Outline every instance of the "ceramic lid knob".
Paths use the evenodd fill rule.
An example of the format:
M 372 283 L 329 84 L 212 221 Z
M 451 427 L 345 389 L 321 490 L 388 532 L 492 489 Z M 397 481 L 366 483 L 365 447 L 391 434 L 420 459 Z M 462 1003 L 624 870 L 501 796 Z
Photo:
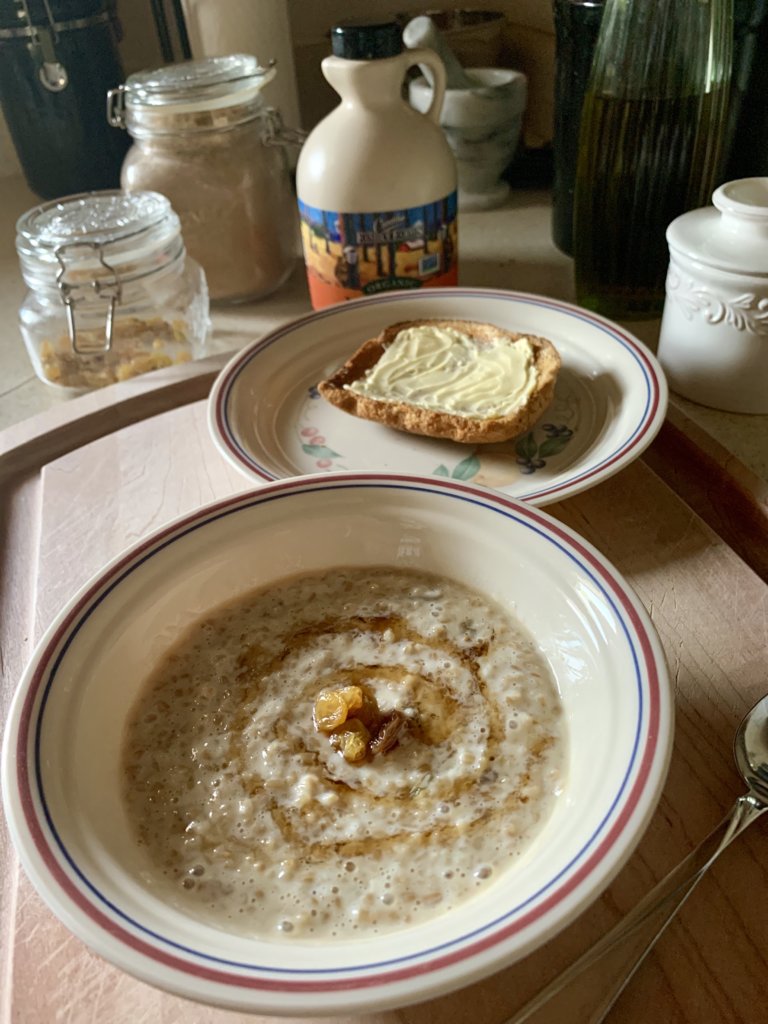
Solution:
M 713 194 L 712 199 L 714 205 L 721 213 L 721 230 L 726 231 L 744 233 L 763 239 L 768 239 L 768 177 L 755 177 L 728 182 L 719 187 Z
M 710 266 L 737 273 L 768 274 L 768 177 L 753 177 L 722 184 L 712 195 L 713 206 L 690 211 L 673 220 L 667 230 L 667 240 L 670 248 Z

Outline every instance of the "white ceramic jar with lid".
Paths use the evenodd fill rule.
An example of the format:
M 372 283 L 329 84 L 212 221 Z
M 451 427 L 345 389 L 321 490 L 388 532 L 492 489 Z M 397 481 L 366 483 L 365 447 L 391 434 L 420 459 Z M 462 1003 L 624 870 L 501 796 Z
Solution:
M 113 190 L 80 194 L 45 203 L 26 212 L 17 223 L 16 247 L 23 277 L 29 289 L 19 311 L 20 329 L 35 371 L 44 382 L 77 392 L 107 385 L 152 370 L 204 356 L 209 332 L 209 304 L 204 272 L 186 255 L 179 219 L 164 196 L 156 193 Z
M 713 206 L 691 211 L 675 219 L 667 229 L 670 258 L 658 354 L 672 390 L 694 401 L 721 410 L 742 413 L 768 413 L 768 177 L 739 179 L 722 185 L 713 193 Z
M 271 294 L 289 277 L 299 251 L 295 198 L 284 146 L 299 141 L 302 135 L 284 128 L 278 113 L 265 104 L 260 90 L 276 75 L 275 67 L 263 68 L 252 55 L 236 54 L 180 63 L 131 75 L 123 86 L 109 92 L 109 121 L 126 128 L 134 140 L 122 166 L 121 183 L 125 189 L 149 189 L 167 195 L 180 217 L 188 251 L 204 268 L 212 301 L 225 303 L 255 300 Z

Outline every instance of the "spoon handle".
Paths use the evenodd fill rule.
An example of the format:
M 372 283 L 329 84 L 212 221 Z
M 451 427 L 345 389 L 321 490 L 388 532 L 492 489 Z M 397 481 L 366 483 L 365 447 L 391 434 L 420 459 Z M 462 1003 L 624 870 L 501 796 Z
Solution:
M 647 894 L 640 903 L 598 942 L 536 995 L 505 1024 L 540 1024 L 570 1021 L 576 1024 L 600 1024 L 638 968 L 704 874 L 719 855 L 743 830 L 760 816 L 768 807 L 749 793 L 738 799 L 727 817 L 676 867 Z

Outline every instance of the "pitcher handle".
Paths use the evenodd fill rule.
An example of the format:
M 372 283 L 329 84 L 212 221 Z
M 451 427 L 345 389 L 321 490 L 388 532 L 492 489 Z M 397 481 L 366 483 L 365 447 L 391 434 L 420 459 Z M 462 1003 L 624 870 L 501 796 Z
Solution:
M 444 64 L 436 52 L 427 48 L 407 48 L 403 53 L 407 69 L 415 65 L 424 66 L 430 71 L 432 80 L 432 100 L 425 113 L 434 123 L 439 125 L 441 112 L 446 88 L 446 72 Z

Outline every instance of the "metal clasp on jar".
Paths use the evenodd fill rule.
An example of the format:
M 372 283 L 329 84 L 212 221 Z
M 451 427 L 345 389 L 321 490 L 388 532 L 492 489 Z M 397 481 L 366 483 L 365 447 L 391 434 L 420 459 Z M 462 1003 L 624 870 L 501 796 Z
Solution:
M 121 302 L 122 290 L 120 278 L 112 266 L 106 262 L 101 245 L 95 242 L 85 242 L 79 241 L 59 246 L 55 251 L 55 255 L 61 269 L 56 276 L 56 281 L 66 312 L 68 331 L 73 351 L 81 355 L 91 355 L 111 351 L 113 337 L 115 308 Z M 108 302 L 106 317 L 104 341 L 102 346 L 90 345 L 83 346 L 79 344 L 75 313 L 75 305 L 87 297 L 88 292 Z M 65 261 L 66 249 L 91 249 L 98 259 L 100 266 L 104 268 L 110 276 L 102 278 L 95 278 L 79 283 L 71 283 L 64 279 L 69 269 Z
M 264 129 L 262 140 L 267 146 L 303 145 L 309 134 L 302 130 L 289 127 L 284 124 L 281 113 L 276 108 L 266 107 L 264 113 Z
M 113 127 L 124 129 L 126 128 L 125 115 L 125 101 L 126 87 L 123 83 L 118 86 L 107 91 L 106 111 L 108 123 Z

